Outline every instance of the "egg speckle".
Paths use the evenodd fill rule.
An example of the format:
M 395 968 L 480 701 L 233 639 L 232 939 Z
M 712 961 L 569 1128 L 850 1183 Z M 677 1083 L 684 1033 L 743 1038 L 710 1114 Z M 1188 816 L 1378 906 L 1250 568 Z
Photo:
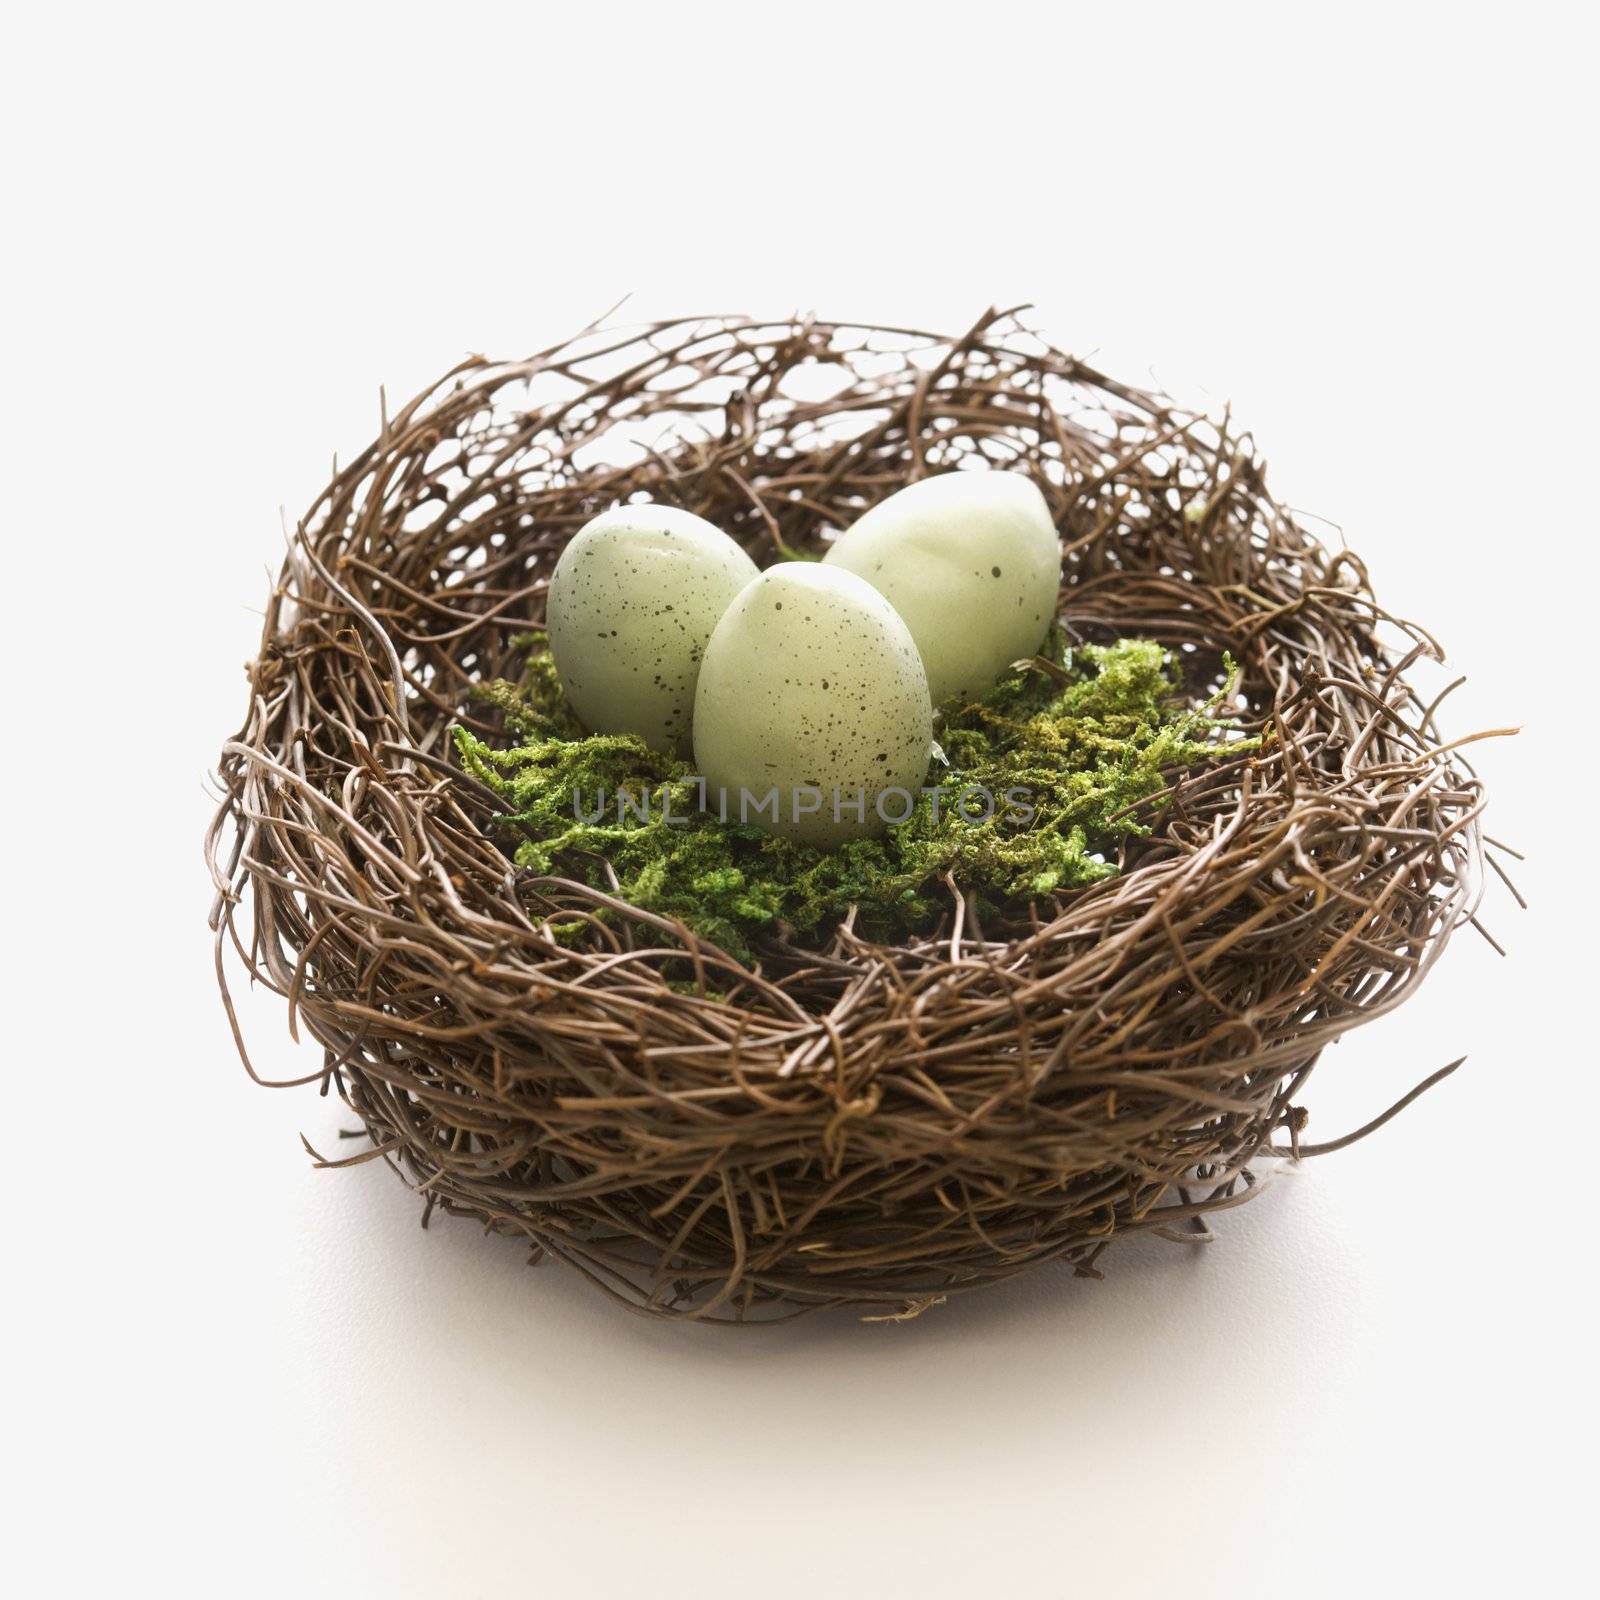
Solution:
M 857 573 L 881 591 L 905 620 L 920 652 L 935 706 L 956 695 L 974 698 L 985 694 L 1012 661 L 1034 655 L 1054 618 L 1060 579 L 1060 544 L 1044 496 L 1030 479 L 1013 471 L 953 471 L 909 485 L 864 513 L 829 549 L 824 564 Z
M 687 750 L 698 673 L 705 645 L 727 605 L 758 572 L 744 551 L 711 523 L 682 509 L 652 503 L 619 506 L 590 520 L 563 550 L 551 578 L 546 609 L 550 646 L 564 690 L 579 720 L 594 733 L 636 733 L 657 750 Z
M 694 708 L 694 754 L 710 807 L 729 822 L 752 823 L 780 835 L 827 847 L 903 820 L 926 775 L 932 749 L 932 710 L 920 657 L 906 625 L 879 592 L 856 574 L 817 563 L 793 562 L 770 567 L 738 595 L 718 624 L 704 652 Z

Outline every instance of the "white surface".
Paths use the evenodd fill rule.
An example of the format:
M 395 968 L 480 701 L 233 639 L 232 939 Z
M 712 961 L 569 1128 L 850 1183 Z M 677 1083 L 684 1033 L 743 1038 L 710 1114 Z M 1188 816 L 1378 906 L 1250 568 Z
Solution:
M 350 1596 L 1087 1593 L 1217 1596 L 1550 1592 L 1588 1577 L 1594 1030 L 1592 778 L 1568 754 L 1573 729 L 1592 746 L 1595 559 L 1592 104 L 1576 8 L 1128 9 L 1124 23 L 961 7 L 945 18 L 812 6 L 589 11 L 586 25 L 491 14 L 99 8 L 13 16 L 6 50 L 5 583 L 8 1186 L 7 1537 L 12 1593 Z M 517 355 L 569 332 L 631 288 L 633 313 L 795 308 L 955 327 L 993 301 L 1033 299 L 1058 342 L 1187 397 L 1231 401 L 1265 446 L 1279 492 L 1340 522 L 1390 605 L 1428 621 L 1473 679 L 1450 713 L 1456 730 L 1524 723 L 1520 739 L 1480 748 L 1497 834 L 1527 848 L 1528 916 L 1494 893 L 1486 913 L 1510 960 L 1465 932 L 1410 1007 L 1330 1051 L 1309 1095 L 1316 1137 L 1339 1133 L 1460 1052 L 1468 1066 L 1374 1140 L 1281 1180 L 1202 1251 L 1142 1242 L 1113 1253 L 1103 1285 L 1047 1274 L 899 1327 L 836 1320 L 754 1335 L 646 1325 L 462 1223 L 417 1230 L 418 1205 L 383 1168 L 313 1172 L 296 1135 L 330 1146 L 346 1118 L 311 1093 L 256 1090 L 236 1064 L 209 974 L 202 776 L 237 719 L 279 526 L 377 426 L 377 384 L 404 397 L 467 350 Z M 245 1010 L 263 1071 L 306 1070 L 272 1004 Z

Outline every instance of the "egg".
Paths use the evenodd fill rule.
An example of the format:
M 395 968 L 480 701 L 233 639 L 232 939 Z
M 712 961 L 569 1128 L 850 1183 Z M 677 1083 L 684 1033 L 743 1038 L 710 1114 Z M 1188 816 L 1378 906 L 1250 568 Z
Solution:
M 728 822 L 753 823 L 773 833 L 825 848 L 907 819 L 926 775 L 932 749 L 932 707 L 918 650 L 904 622 L 878 591 L 850 571 L 809 561 L 773 565 L 740 592 L 718 624 L 704 652 L 694 708 L 693 737 L 696 766 L 705 784 L 706 806 Z
M 632 504 L 608 510 L 588 522 L 563 550 L 550 580 L 546 611 L 550 646 L 560 681 L 579 720 L 592 732 L 636 734 L 658 750 L 687 752 L 696 685 L 704 647 L 729 603 L 758 573 L 753 561 L 734 541 L 706 520 L 681 509 L 659 504 Z
M 935 706 L 954 696 L 978 697 L 986 693 L 1011 662 L 1035 655 L 1055 615 L 1061 566 L 1059 541 L 1043 494 L 1028 477 L 1003 470 L 953 471 L 913 483 L 865 512 L 828 550 L 824 564 L 860 575 L 886 596 L 906 622 L 920 653 Z

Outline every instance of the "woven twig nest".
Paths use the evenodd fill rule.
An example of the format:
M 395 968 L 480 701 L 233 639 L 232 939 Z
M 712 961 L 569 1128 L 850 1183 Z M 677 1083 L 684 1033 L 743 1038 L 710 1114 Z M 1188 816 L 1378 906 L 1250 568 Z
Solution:
M 378 440 L 335 476 L 298 528 L 270 601 L 245 724 L 222 755 L 223 805 L 211 839 L 220 973 L 232 950 L 326 1051 L 315 1081 L 338 1088 L 372 1141 L 349 1161 L 383 1158 L 436 1207 L 521 1235 L 626 1303 L 656 1313 L 752 1321 L 837 1304 L 893 1316 L 1053 1261 L 1092 1275 L 1108 1242 L 1135 1230 L 1204 1237 L 1206 1214 L 1249 1197 L 1257 1157 L 1300 1147 L 1300 1093 L 1324 1045 L 1402 1000 L 1474 906 L 1480 877 L 1480 786 L 1405 679 L 1429 635 L 1383 613 L 1355 556 L 1327 549 L 1270 497 L 1250 440 L 1102 376 L 994 314 L 960 339 L 804 320 L 704 319 L 583 337 L 523 363 L 470 360 L 384 422 Z M 1214 689 L 1226 653 L 1241 669 L 1240 717 L 1259 745 L 1174 776 L 1148 837 L 1121 845 L 1114 878 L 981 917 L 954 877 L 942 922 L 896 944 L 869 941 L 848 918 L 807 944 L 773 933 L 747 962 L 581 881 L 517 870 L 491 794 L 457 768 L 452 729 L 504 739 L 473 685 L 516 669 L 517 636 L 541 621 L 546 582 L 563 543 L 606 506 L 639 494 L 700 512 L 763 563 L 808 550 L 907 481 L 976 459 L 1030 473 L 1048 496 L 1066 553 L 1059 620 L 1076 638 L 1151 637 L 1175 651 L 1197 697 Z

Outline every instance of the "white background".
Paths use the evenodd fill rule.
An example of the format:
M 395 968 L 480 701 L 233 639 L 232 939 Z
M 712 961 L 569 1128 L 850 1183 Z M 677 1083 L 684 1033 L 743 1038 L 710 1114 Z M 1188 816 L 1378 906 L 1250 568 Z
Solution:
M 6 1249 L 11 1258 L 1 1555 L 25 1593 L 361 1596 L 1008 1593 L 1225 1596 L 1549 1592 L 1587 1577 L 1593 1434 L 1594 839 L 1595 405 L 1593 50 L 1570 7 L 832 7 L 536 8 L 31 8 L 8 22 L 4 69 L 4 494 Z M 1521 723 L 1523 734 L 1476 750 L 1494 792 L 1491 831 L 1526 848 L 1527 915 L 1496 891 L 1485 913 L 1509 960 L 1464 931 L 1412 1005 L 1330 1051 L 1312 1086 L 1313 1138 L 1343 1133 L 1458 1053 L 1469 1065 L 1371 1141 L 1278 1179 L 1204 1250 L 1138 1241 L 1112 1253 L 1102 1285 L 1048 1273 L 896 1327 L 835 1319 L 757 1335 L 649 1325 L 461 1222 L 418 1231 L 419 1205 L 383 1167 L 315 1173 L 296 1135 L 327 1147 L 347 1118 L 311 1091 L 263 1092 L 238 1067 L 213 990 L 201 853 L 206 771 L 237 722 L 280 526 L 377 427 L 379 383 L 403 398 L 469 351 L 518 356 L 572 331 L 632 290 L 626 315 L 802 309 L 956 330 L 991 302 L 1032 301 L 1055 342 L 1195 402 L 1232 405 L 1263 444 L 1279 494 L 1340 523 L 1389 606 L 1431 625 L 1472 680 L 1450 713 L 1453 731 Z M 244 1012 L 263 1072 L 307 1071 L 271 1003 Z

